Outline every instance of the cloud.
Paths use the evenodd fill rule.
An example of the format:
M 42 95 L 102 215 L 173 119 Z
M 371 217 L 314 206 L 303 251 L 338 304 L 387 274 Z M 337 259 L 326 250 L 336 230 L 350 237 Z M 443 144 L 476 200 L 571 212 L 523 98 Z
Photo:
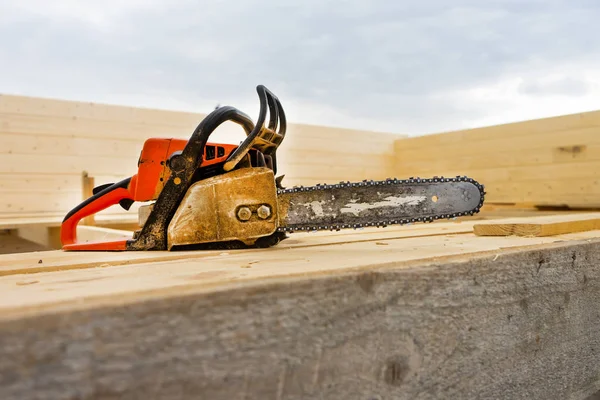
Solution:
M 61 23 L 80 22 L 97 29 L 102 29 L 110 26 L 115 29 L 114 22 L 120 18 L 129 16 L 139 11 L 150 10 L 155 12 L 164 10 L 168 3 L 161 0 L 105 0 L 98 2 L 83 0 L 61 0 L 52 2 L 44 0 L 21 0 L 13 2 L 9 5 L 4 3 L 0 4 L 4 21 L 21 21 L 34 19 L 54 23 Z
M 542 75 L 536 69 L 517 75 L 507 75 L 490 84 L 437 94 L 435 98 L 442 102 L 449 102 L 453 101 L 456 106 L 473 112 L 460 116 L 464 119 L 457 124 L 464 126 L 485 126 L 499 124 L 507 122 L 589 111 L 600 109 L 600 70 L 593 66 L 598 64 L 565 63 L 545 70 Z
M 569 76 L 556 78 L 551 76 L 549 76 L 542 79 L 535 79 L 531 81 L 522 83 L 520 86 L 520 93 L 543 96 L 548 95 L 582 96 L 588 94 L 592 89 L 593 85 L 588 81 Z
M 403 2 L 350 0 L 336 3 L 307 0 L 273 1 L 241 0 L 234 3 L 222 1 L 202 3 L 187 0 L 21 1 L 9 7 L 0 2 L 0 60 L 11 60 L 0 64 L 0 91 L 14 93 L 208 112 L 218 103 L 238 106 L 251 115 L 259 111 L 254 86 L 264 83 L 280 97 L 291 121 L 408 133 L 422 133 L 476 126 L 490 121 L 506 122 L 600 108 L 597 70 L 600 65 L 597 20 L 600 15 L 600 4 L 594 1 L 562 0 L 547 1 L 475 0 Z

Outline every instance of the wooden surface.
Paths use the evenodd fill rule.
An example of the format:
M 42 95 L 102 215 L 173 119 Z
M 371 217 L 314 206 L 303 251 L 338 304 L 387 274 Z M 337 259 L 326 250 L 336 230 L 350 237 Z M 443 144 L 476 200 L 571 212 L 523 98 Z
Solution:
M 396 145 L 396 175 L 419 176 L 442 175 L 447 176 L 468 175 L 486 185 L 486 202 L 491 203 L 530 203 L 541 205 L 584 207 L 600 207 L 600 111 L 596 111 L 467 130 L 435 134 L 397 140 Z
M 8 400 L 34 397 L 91 399 L 98 398 L 323 399 L 437 399 L 441 398 L 498 399 L 583 399 L 600 390 L 600 280 L 600 230 L 548 237 L 478 237 L 472 233 L 475 220 L 333 233 L 296 233 L 276 247 L 262 250 L 166 253 L 64 253 L 56 251 L 0 256 L 0 398 Z
M 138 158 L 145 140 L 151 137 L 171 137 L 187 139 L 205 116 L 201 113 L 189 113 L 6 95 L 0 95 L 0 219 L 61 217 L 82 201 L 82 174 L 86 172 L 96 185 L 117 181 L 136 173 Z M 285 174 L 284 185 L 323 183 L 325 181 L 337 183 L 341 180 L 384 179 L 392 172 L 394 158 L 394 141 L 399 135 L 289 123 L 286 137 L 278 152 L 279 174 Z M 219 127 L 211 137 L 212 142 L 238 143 L 245 138 L 245 133 L 237 124 L 225 123 Z M 116 205 L 98 214 L 96 221 L 106 224 L 116 217 L 129 216 L 131 221 L 137 221 L 137 203 L 128 213 Z
M 563 234 L 587 231 L 591 231 L 600 229 L 600 213 L 583 213 L 575 214 L 559 215 L 505 219 L 478 223 L 474 225 L 474 234 L 481 236 L 507 236 L 511 235 L 522 236 L 553 236 Z

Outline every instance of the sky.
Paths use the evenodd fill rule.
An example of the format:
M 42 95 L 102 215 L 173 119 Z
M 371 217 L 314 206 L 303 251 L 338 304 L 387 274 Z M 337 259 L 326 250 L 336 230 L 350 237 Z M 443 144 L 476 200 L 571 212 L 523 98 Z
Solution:
M 600 2 L 596 0 L 354 0 L 340 1 L 304 0 L 248 0 L 199 2 L 188 0 L 0 0 L 0 93 L 46 97 L 208 113 L 218 104 L 236 106 L 256 119 L 258 111 L 257 84 L 264 84 L 280 98 L 289 121 L 415 135 L 498 124 L 600 109 Z

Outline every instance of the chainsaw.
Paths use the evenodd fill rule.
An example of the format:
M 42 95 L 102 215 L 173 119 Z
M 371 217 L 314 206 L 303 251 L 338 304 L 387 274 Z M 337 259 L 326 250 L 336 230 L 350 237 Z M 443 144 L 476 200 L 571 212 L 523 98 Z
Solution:
M 277 176 L 277 150 L 285 137 L 287 127 L 285 114 L 279 99 L 262 84 L 256 87 L 261 104 L 256 125 L 248 115 L 231 106 L 218 107 L 203 119 L 187 140 L 171 138 L 150 138 L 145 141 L 138 160 L 138 170 L 136 174 L 119 182 L 104 184 L 93 189 L 93 195 L 66 214 L 61 227 L 61 239 L 64 250 L 101 251 L 249 248 L 263 248 L 276 245 L 294 232 L 351 229 L 409 224 L 461 217 L 478 213 L 483 204 L 485 192 L 482 185 L 468 177 L 446 177 L 368 180 L 286 188 L 282 184 L 282 176 Z M 116 204 L 128 211 L 134 202 L 150 202 L 138 209 L 139 229 L 134 232 L 131 239 L 93 243 L 77 243 L 76 230 L 80 220 Z M 247 137 L 238 145 L 214 143 L 207 141 L 215 129 L 228 120 L 244 128 Z

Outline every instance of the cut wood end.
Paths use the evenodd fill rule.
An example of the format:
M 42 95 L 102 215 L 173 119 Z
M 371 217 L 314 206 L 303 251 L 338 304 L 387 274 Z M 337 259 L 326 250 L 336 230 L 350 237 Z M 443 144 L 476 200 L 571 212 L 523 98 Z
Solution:
M 600 215 L 596 213 L 595 214 L 581 215 L 573 214 L 549 216 L 550 217 L 536 217 L 490 222 L 485 222 L 474 224 L 473 231 L 476 236 L 511 236 L 534 237 L 551 236 L 597 230 L 600 230 Z

